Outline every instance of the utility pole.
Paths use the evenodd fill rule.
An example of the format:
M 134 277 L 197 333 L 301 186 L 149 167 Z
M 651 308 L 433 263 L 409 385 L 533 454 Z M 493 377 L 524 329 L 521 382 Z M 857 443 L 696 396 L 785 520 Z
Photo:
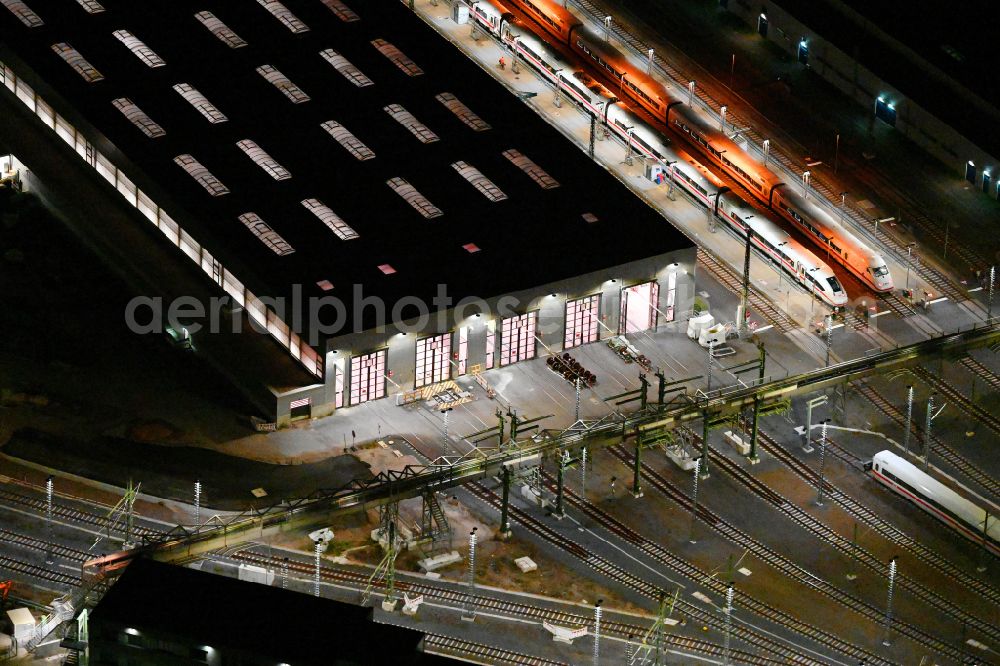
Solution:
M 588 152 L 590 157 L 594 159 L 595 153 L 595 144 L 596 122 L 596 116 L 591 114 L 590 123 L 590 128 L 589 147 Z
M 904 433 L 904 454 L 909 454 L 909 445 L 911 433 L 911 428 L 913 407 L 914 391 L 914 387 L 911 385 L 907 385 L 907 405 L 905 426 Z
M 47 542 L 45 560 L 45 564 L 54 564 L 52 542 L 53 544 L 53 505 L 54 483 L 54 477 L 50 474 L 46 480 L 46 509 L 47 533 Z
M 710 393 L 712 389 L 713 369 L 714 343 L 714 338 L 709 340 L 707 376 L 707 388 L 706 393 Z
M 199 479 L 195 481 L 194 488 L 194 501 L 195 521 L 196 531 L 201 524 L 200 517 L 201 493 L 202 487 Z
M 818 485 L 818 492 L 816 502 L 816 506 L 823 506 L 825 479 L 826 448 L 827 442 L 827 426 L 830 420 L 829 418 L 822 420 L 821 440 L 820 447 L 820 463 Z
M 321 540 L 317 539 L 314 543 L 314 596 L 319 597 L 320 593 L 321 565 L 321 557 L 322 547 Z
M 931 430 L 932 426 L 932 421 L 934 417 L 933 413 L 935 394 L 932 394 L 928 399 L 925 424 L 923 451 L 923 465 L 924 469 L 928 469 L 932 434 Z
M 475 554 L 477 539 L 477 527 L 473 527 L 472 531 L 469 534 L 469 564 L 467 580 L 467 584 L 468 588 L 466 601 L 463 607 L 462 619 L 466 621 L 474 621 L 476 616 L 475 597 Z
M 695 464 L 693 478 L 692 503 L 691 518 L 689 536 L 689 542 L 693 544 L 697 542 L 695 535 L 695 529 L 697 517 L 698 495 L 699 480 L 701 463 L 701 458 L 695 460 Z
M 987 323 L 991 322 L 992 316 L 992 307 L 994 292 L 995 265 L 990 267 L 989 275 L 988 294 Z
M 282 581 L 282 589 L 287 589 L 288 578 L 289 572 L 289 558 L 284 556 L 282 563 L 281 571 Z
M 603 600 L 599 599 L 596 603 L 594 609 L 594 634 L 593 657 L 593 666 L 600 666 L 600 630 L 602 611 L 601 605 L 602 607 Z
M 581 450 L 581 496 L 586 499 L 586 471 L 588 459 L 588 450 L 586 445 L 584 445 Z
M 575 380 L 575 417 L 574 421 L 576 422 L 580 420 L 581 387 L 581 379 L 578 374 Z
M 553 516 L 557 518 L 561 518 L 565 516 L 564 505 L 564 478 L 565 468 L 569 463 L 570 456 L 568 451 L 564 450 L 557 453 L 558 457 L 558 468 L 556 506 Z
M 897 561 L 894 556 L 889 564 L 887 604 L 886 608 L 884 628 L 885 633 L 883 641 L 884 646 L 891 645 L 890 636 L 892 617 L 894 589 L 897 567 Z
M 825 364 L 828 368 L 830 364 L 832 337 L 833 328 L 832 325 L 832 315 L 825 315 L 825 328 L 826 336 L 825 344 L 826 360 Z
M 731 664 L 731 640 L 732 618 L 734 594 L 734 587 L 731 582 L 726 592 L 725 625 L 724 652 L 724 664 Z
M 709 414 L 707 410 L 703 412 L 703 431 L 702 444 L 701 467 L 701 478 L 705 479 L 709 478 L 708 449 L 709 427 Z
M 747 325 L 747 313 L 749 296 L 750 276 L 750 268 L 751 252 L 753 233 L 748 220 L 754 216 L 750 214 L 745 222 L 746 240 L 741 298 L 737 324 L 737 328 L 740 333 L 744 333 Z
M 509 517 L 509 495 L 511 483 L 511 471 L 505 464 L 502 468 L 502 502 L 501 511 L 500 532 L 499 537 L 504 538 L 509 537 L 511 533 Z

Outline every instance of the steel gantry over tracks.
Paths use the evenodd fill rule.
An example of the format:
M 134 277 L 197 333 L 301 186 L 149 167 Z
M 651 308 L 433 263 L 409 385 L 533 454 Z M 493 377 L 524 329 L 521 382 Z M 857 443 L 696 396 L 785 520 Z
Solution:
M 619 443 L 624 437 L 657 428 L 669 429 L 691 420 L 723 418 L 755 404 L 764 408 L 800 394 L 876 374 L 938 356 L 959 358 L 972 350 L 1000 342 L 1000 323 L 991 323 L 796 375 L 748 386 L 739 384 L 665 403 L 661 400 L 631 414 L 602 419 L 589 427 L 546 432 L 546 437 L 518 442 L 484 452 L 476 448 L 464 457 L 443 458 L 426 465 L 410 465 L 401 470 L 386 471 L 371 479 L 355 481 L 340 489 L 319 491 L 305 498 L 283 501 L 266 508 L 252 509 L 205 526 L 179 526 L 161 535 L 146 535 L 136 547 L 85 562 L 83 576 L 92 579 L 114 574 L 136 557 L 147 556 L 161 561 L 184 562 L 202 558 L 211 552 L 278 534 L 322 525 L 338 514 L 364 510 L 503 473 L 504 468 L 557 451 L 574 451 L 586 446 L 592 448 Z

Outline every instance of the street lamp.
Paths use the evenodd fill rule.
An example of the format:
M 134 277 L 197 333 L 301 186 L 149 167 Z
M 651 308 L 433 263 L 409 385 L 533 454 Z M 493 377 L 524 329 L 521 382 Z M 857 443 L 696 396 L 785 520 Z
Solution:
M 842 200 L 841 204 L 840 221 L 843 226 L 844 223 L 844 219 L 846 211 L 846 198 L 849 193 L 845 191 L 840 193 L 841 198 Z
M 907 260 L 905 288 L 908 296 L 909 294 L 909 281 L 911 264 L 912 262 L 911 257 L 912 249 L 916 244 L 916 242 L 911 242 L 906 245 L 907 253 Z

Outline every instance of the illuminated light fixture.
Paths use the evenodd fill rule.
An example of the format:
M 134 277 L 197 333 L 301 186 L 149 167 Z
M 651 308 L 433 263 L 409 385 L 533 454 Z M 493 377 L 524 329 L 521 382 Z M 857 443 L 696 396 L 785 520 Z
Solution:
M 134 636 L 138 636 L 140 632 L 136 629 L 130 627 L 123 630 L 126 634 Z
M 760 18 L 766 21 L 767 19 L 766 13 L 762 12 L 761 11 Z
M 885 102 L 884 96 L 881 95 L 877 98 L 879 102 Z
M 969 166 L 975 166 L 973 161 L 971 160 L 969 160 L 968 163 Z
M 895 108 L 895 107 L 894 103 L 890 102 L 891 103 L 887 103 L 887 107 L 891 110 L 894 110 Z

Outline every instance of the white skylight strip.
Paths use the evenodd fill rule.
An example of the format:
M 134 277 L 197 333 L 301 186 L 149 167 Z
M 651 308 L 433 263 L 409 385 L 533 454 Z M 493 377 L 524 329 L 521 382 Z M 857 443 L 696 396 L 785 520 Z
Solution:
M 345 222 L 332 210 L 317 199 L 305 199 L 301 203 L 304 207 L 311 212 L 342 240 L 348 240 L 355 239 L 359 237 L 358 233 Z
M 221 196 L 229 193 L 229 189 L 224 185 L 200 163 L 189 154 L 183 154 L 174 158 L 175 163 L 182 167 L 185 171 L 208 191 L 211 196 Z
M 258 3 L 266 9 L 293 33 L 300 33 L 309 31 L 309 27 L 299 19 L 278 0 L 258 0 Z
M 435 218 L 443 215 L 443 211 L 436 207 L 425 197 L 403 178 L 395 177 L 386 182 L 395 192 L 427 219 Z
M 295 252 L 294 248 L 256 214 L 252 212 L 249 212 L 239 216 L 240 221 L 271 250 L 276 254 L 280 256 L 284 256 Z
M 324 5 L 330 9 L 338 18 L 345 22 L 350 22 L 359 21 L 360 17 L 344 3 L 340 0 L 322 0 Z
M 410 76 L 418 76 L 424 73 L 421 68 L 394 45 L 382 39 L 371 40 L 372 45 L 376 47 L 381 53 L 398 67 Z
M 483 120 L 467 106 L 450 93 L 446 92 L 435 95 L 435 98 L 451 111 L 465 124 L 477 132 L 490 130 L 491 126 Z
M 438 141 L 439 137 L 425 125 L 419 121 L 399 104 L 392 104 L 383 108 L 387 113 L 417 137 L 421 142 L 426 144 Z
M 30 28 L 39 27 L 45 23 L 26 3 L 20 0 L 0 0 L 4 6 L 20 20 L 25 25 Z
M 211 123 L 215 124 L 225 122 L 229 119 L 222 112 L 205 98 L 199 91 L 189 84 L 185 83 L 180 83 L 173 86 L 173 89 L 177 92 Z
M 464 178 L 485 196 L 493 202 L 501 201 L 508 199 L 507 195 L 488 178 L 477 169 L 463 161 L 459 161 L 452 164 L 452 167 Z
M 77 0 L 80 5 L 90 14 L 95 14 L 100 13 L 105 11 L 105 8 L 96 0 Z
M 338 122 L 332 120 L 322 123 L 321 126 L 336 140 L 347 150 L 359 160 L 363 161 L 375 158 L 375 153 L 369 148 L 346 128 Z
M 238 35 L 219 19 L 211 11 L 200 11 L 193 16 L 201 23 L 215 36 L 221 41 L 233 49 L 241 48 L 247 46 L 247 42 Z
M 56 53 L 82 77 L 87 81 L 91 83 L 103 80 L 104 76 L 85 59 L 77 50 L 73 48 L 67 43 L 58 43 L 52 45 L 52 49 Z
M 364 87 L 374 85 L 374 82 L 344 57 L 340 54 L 332 49 L 325 49 L 319 53 L 327 61 L 339 72 L 350 81 L 359 87 Z
M 237 146 L 270 176 L 278 181 L 290 179 L 291 175 L 289 171 L 283 167 L 256 143 L 248 139 L 237 142 Z
M 119 98 L 112 101 L 112 104 L 125 115 L 125 117 L 144 133 L 148 138 L 157 138 L 165 135 L 165 130 L 155 122 L 133 102 L 127 98 Z
M 531 177 L 538 185 L 544 189 L 553 189 L 559 187 L 559 183 L 529 158 L 525 156 L 515 149 L 508 149 L 501 154 Z
M 311 99 L 307 94 L 294 84 L 278 70 L 270 65 L 263 65 L 256 68 L 256 71 L 286 96 L 291 101 L 296 104 L 305 102 Z
M 145 64 L 151 68 L 158 68 L 166 65 L 165 61 L 144 43 L 127 30 L 116 30 L 112 34 L 128 48 Z

